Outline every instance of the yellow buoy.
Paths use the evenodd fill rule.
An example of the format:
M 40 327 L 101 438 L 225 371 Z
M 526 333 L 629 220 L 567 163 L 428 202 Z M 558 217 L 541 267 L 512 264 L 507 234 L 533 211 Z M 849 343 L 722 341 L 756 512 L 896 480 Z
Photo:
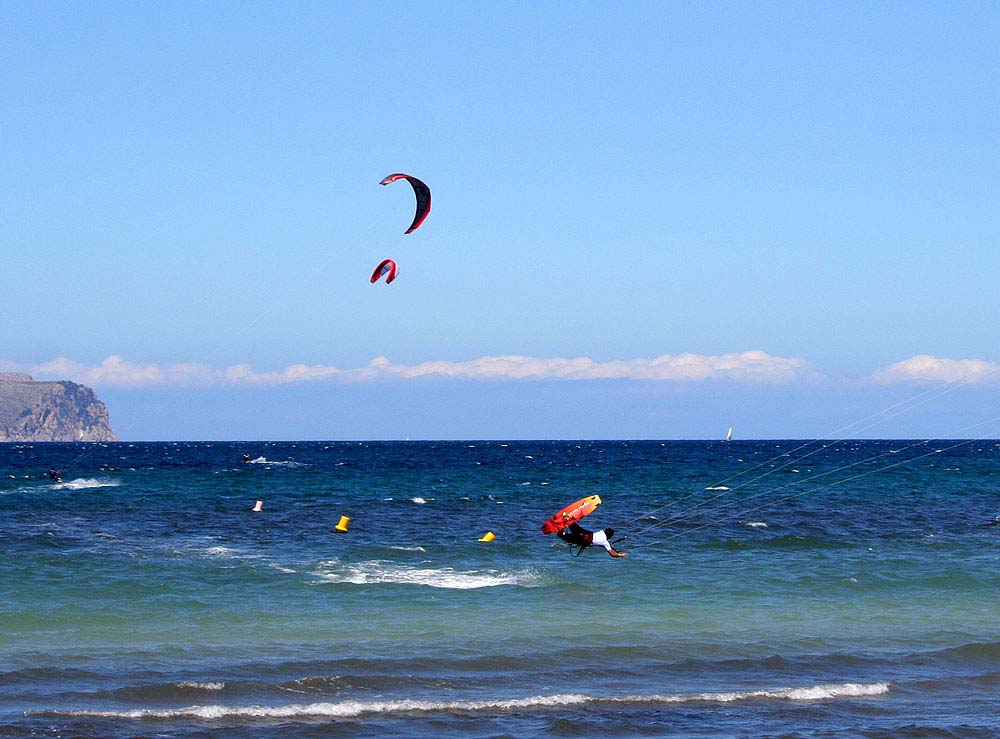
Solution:
M 340 533 L 346 533 L 348 530 L 348 526 L 350 518 L 342 515 L 338 523 L 334 528 L 334 530 Z
M 477 540 L 480 542 L 490 542 L 496 539 L 495 534 L 491 531 L 487 531 L 482 537 Z

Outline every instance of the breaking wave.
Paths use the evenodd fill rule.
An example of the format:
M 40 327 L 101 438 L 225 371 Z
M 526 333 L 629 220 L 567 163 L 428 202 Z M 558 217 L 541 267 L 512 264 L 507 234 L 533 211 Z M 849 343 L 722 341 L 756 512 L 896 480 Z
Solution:
M 542 584 L 541 577 L 532 570 L 514 570 L 510 571 L 484 570 L 459 571 L 449 567 L 439 568 L 410 567 L 382 560 L 369 561 L 344 565 L 334 562 L 321 563 L 323 569 L 316 573 L 323 583 L 376 584 L 404 584 L 446 589 L 464 590 L 502 586 L 537 587 Z
M 54 711 L 42 712 L 42 715 L 126 719 L 166 719 L 189 718 L 212 720 L 264 718 L 269 719 L 290 719 L 314 717 L 350 718 L 369 714 L 504 711 L 579 705 L 642 704 L 729 703 L 754 700 L 795 701 L 817 701 L 880 696 L 889 692 L 890 686 L 888 682 L 862 684 L 848 683 L 742 691 L 707 693 L 623 696 L 615 698 L 601 698 L 580 694 L 566 694 L 544 695 L 518 699 L 467 701 L 422 701 L 418 700 L 326 702 L 275 706 L 240 706 L 208 705 L 166 709 L 139 709 L 119 711 L 84 710 L 60 712 Z
M 247 461 L 248 464 L 252 464 L 265 465 L 273 467 L 284 467 L 295 468 L 308 466 L 306 464 L 289 460 L 269 460 L 263 456 L 258 457 Z
M 182 682 L 177 684 L 177 688 L 184 689 L 202 690 L 209 691 L 222 691 L 225 687 L 225 682 Z
M 77 478 L 72 480 L 66 481 L 52 485 L 51 488 L 55 490 L 77 490 L 92 489 L 110 487 L 117 487 L 121 484 L 115 480 L 88 478 Z

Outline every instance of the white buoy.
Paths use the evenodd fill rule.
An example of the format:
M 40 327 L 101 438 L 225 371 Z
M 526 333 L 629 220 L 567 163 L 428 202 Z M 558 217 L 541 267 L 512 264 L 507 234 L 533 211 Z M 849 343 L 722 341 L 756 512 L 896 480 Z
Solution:
M 254 512 L 261 512 L 263 507 L 263 501 L 261 500 L 257 500 L 255 505 L 253 509 L 251 510 Z

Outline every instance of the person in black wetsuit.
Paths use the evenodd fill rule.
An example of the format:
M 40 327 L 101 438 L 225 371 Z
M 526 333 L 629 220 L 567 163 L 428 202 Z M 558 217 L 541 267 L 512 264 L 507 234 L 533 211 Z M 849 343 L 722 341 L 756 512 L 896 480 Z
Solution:
M 574 522 L 568 527 L 558 532 L 557 535 L 572 546 L 577 546 L 583 549 L 590 546 L 597 545 L 603 546 L 611 557 L 624 557 L 629 555 L 625 552 L 615 551 L 609 540 L 614 536 L 615 530 L 610 528 L 597 531 L 591 531 L 583 528 Z

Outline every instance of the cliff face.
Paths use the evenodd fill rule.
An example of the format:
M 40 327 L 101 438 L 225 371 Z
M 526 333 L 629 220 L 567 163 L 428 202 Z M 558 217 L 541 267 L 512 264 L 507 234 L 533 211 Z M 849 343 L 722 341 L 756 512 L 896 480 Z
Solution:
M 117 441 L 111 428 L 107 407 L 96 396 L 92 389 L 69 381 L 36 382 L 28 375 L 17 373 L 0 373 L 0 442 L 19 441 Z

